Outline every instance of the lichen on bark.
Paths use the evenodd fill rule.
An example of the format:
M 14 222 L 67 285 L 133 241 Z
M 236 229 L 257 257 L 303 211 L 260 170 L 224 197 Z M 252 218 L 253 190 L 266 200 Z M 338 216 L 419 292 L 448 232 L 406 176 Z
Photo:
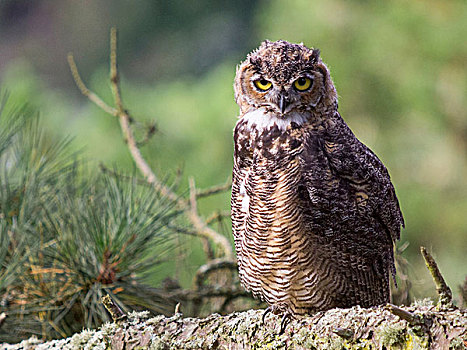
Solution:
M 430 302 L 423 301 L 401 309 L 415 316 L 419 322 L 410 322 L 395 315 L 386 306 L 364 309 L 357 306 L 349 309 L 334 309 L 290 322 L 283 334 L 279 334 L 280 317 L 268 314 L 263 325 L 262 318 L 264 310 L 252 310 L 234 313 L 223 316 L 215 314 L 203 319 L 185 318 L 179 313 L 169 317 L 162 316 L 150 317 L 148 312 L 130 313 L 125 321 L 117 323 L 107 323 L 98 330 L 92 331 L 86 330 L 69 338 L 45 343 L 32 339 L 16 345 L 4 345 L 4 349 L 180 349 L 385 349 L 467 349 L 467 310 L 453 308 L 441 310 Z

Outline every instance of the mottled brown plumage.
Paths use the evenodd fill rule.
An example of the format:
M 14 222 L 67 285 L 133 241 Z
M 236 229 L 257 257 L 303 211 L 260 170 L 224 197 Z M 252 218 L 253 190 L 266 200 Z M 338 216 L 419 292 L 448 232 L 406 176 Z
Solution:
M 337 111 L 337 94 L 326 66 L 321 60 L 318 50 L 282 41 L 273 42 L 265 41 L 257 50 L 252 52 L 238 68 L 234 86 L 236 102 L 240 105 L 240 118 L 234 130 L 235 147 L 231 206 L 233 230 L 242 285 L 255 296 L 267 302 L 275 313 L 299 315 L 337 307 L 363 306 L 368 307 L 388 302 L 390 297 L 390 276 L 395 274 L 393 251 L 394 241 L 398 239 L 403 220 L 393 186 L 387 171 L 377 156 L 357 139 Z

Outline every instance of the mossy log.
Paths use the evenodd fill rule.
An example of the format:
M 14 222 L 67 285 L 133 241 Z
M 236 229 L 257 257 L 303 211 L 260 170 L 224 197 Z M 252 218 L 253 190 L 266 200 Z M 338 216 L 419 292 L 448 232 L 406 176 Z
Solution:
M 15 345 L 3 345 L 2 349 L 168 349 L 467 349 L 467 310 L 452 308 L 441 310 L 428 301 L 401 308 L 388 306 L 366 309 L 355 307 L 348 309 L 334 309 L 290 322 L 283 334 L 279 334 L 280 318 L 270 314 L 262 321 L 264 310 L 252 310 L 230 314 L 225 316 L 214 314 L 204 319 L 184 318 L 182 314 L 178 313 L 171 317 L 160 316 L 152 317 L 146 312 L 132 313 L 116 322 L 103 325 L 99 330 L 92 331 L 86 330 L 69 338 L 42 343 L 36 339 L 31 339 Z

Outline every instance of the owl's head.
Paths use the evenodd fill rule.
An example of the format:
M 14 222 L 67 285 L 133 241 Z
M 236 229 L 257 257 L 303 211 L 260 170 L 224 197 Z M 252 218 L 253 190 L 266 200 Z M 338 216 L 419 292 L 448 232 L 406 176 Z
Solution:
M 331 79 L 329 71 L 320 58 L 318 49 L 310 49 L 301 44 L 294 44 L 281 40 L 276 42 L 264 41 L 259 48 L 250 53 L 245 60 L 238 66 L 234 85 L 236 103 L 240 104 L 241 114 L 260 109 L 264 110 L 266 114 L 285 119 L 290 115 L 307 112 L 318 113 L 337 108 L 337 94 Z

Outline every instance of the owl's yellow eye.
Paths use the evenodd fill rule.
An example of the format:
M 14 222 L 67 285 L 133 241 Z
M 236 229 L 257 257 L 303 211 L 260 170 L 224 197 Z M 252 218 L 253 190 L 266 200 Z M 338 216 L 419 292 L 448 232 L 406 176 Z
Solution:
M 265 91 L 269 90 L 272 86 L 272 83 L 264 79 L 260 79 L 255 81 L 254 82 L 255 86 L 259 89 Z
M 304 91 L 310 88 L 312 84 L 312 80 L 310 78 L 304 77 L 299 77 L 294 83 L 295 88 L 300 91 Z

